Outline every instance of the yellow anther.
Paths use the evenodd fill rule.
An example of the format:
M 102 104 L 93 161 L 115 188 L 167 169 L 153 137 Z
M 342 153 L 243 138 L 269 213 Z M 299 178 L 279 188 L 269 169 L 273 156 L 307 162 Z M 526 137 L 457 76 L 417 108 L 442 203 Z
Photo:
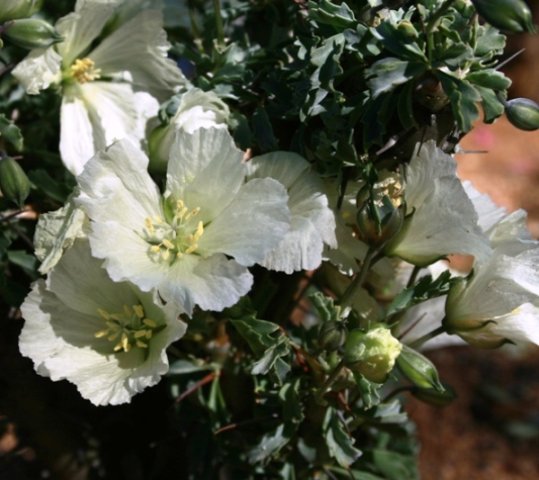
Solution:
M 120 332 L 121 331 L 117 331 L 107 337 L 107 340 L 112 341 L 113 341 L 119 336 Z
M 100 308 L 98 309 L 97 310 L 98 314 L 104 319 L 107 320 L 111 317 L 110 316 L 108 312 Z
M 197 216 L 200 212 L 200 207 L 197 207 L 189 212 L 185 217 L 184 220 L 187 221 L 191 219 L 192 217 Z
M 160 251 L 160 246 L 158 245 L 154 245 L 150 247 L 150 251 L 153 253 L 159 253 Z
M 155 328 L 157 327 L 157 323 L 153 320 L 148 318 L 146 318 L 143 320 L 143 324 L 151 328 Z
M 100 338 L 104 337 L 109 334 L 109 330 L 108 329 L 104 329 L 95 333 L 94 336 L 96 338 Z
M 195 243 L 194 243 L 186 249 L 184 253 L 186 254 L 190 254 L 194 252 L 198 247 L 199 246 Z
M 171 241 L 167 239 L 163 239 L 162 244 L 165 248 L 170 250 L 174 249 L 174 245 Z
M 163 223 L 163 219 L 159 216 L 154 216 L 154 222 L 158 224 L 159 224 Z
M 139 305 L 133 305 L 133 310 L 136 316 L 141 319 L 144 317 L 144 310 L 142 306 L 143 305 L 137 304 Z
M 136 341 L 136 346 L 140 348 L 148 348 L 148 345 L 143 342 L 139 340 Z
M 124 351 L 127 352 L 129 351 L 131 347 L 128 336 L 124 333 L 123 332 L 121 339 L 121 345 Z
M 198 241 L 203 234 L 204 230 L 203 222 L 201 221 L 199 221 L 197 225 L 197 228 L 194 234 L 195 241 Z
M 185 207 L 185 203 L 181 199 L 176 201 L 176 209 L 179 210 L 183 209 Z
M 177 252 L 176 254 L 176 258 L 178 258 L 178 259 L 182 257 L 183 257 L 184 254 L 181 252 Z
M 88 57 L 81 59 L 77 59 L 71 66 L 69 70 L 69 75 L 74 78 L 77 82 L 82 84 L 99 79 L 101 73 L 101 69 L 95 67 L 95 62 Z
M 161 253 L 161 255 L 162 259 L 166 261 L 170 258 L 170 251 L 168 250 L 166 250 Z
M 145 226 L 148 232 L 148 233 L 152 234 L 155 232 L 155 228 L 152 221 L 150 217 L 147 217 L 145 220 Z

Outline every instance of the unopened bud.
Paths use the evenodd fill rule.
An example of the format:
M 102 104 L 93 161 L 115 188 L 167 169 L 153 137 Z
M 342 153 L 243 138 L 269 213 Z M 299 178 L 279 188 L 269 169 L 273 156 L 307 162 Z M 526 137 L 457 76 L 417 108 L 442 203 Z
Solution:
M 393 368 L 396 360 L 401 352 L 402 345 L 391 333 L 390 329 L 380 324 L 365 332 L 359 329 L 354 330 L 349 333 L 344 346 L 344 352 L 343 359 L 347 367 L 353 371 L 364 376 L 367 380 L 378 383 L 383 383 Z
M 408 20 L 403 20 L 399 22 L 397 26 L 397 30 L 402 33 L 405 38 L 410 39 L 417 39 L 419 35 L 416 29 L 412 23 Z
M 25 173 L 16 160 L 10 157 L 5 158 L 0 160 L 0 189 L 4 197 L 22 207 L 30 191 L 30 183 Z
M 168 154 L 169 154 L 172 142 L 172 138 L 171 125 L 159 125 L 151 131 L 148 141 L 149 160 L 150 158 L 149 169 L 151 173 L 164 173 L 167 171 L 168 159 Z
M 401 208 L 394 206 L 389 197 L 384 196 L 380 204 L 374 203 L 366 206 L 358 211 L 356 219 L 358 227 L 364 241 L 371 246 L 379 246 L 386 243 L 399 232 L 403 224 L 404 214 Z
M 535 30 L 533 23 L 531 11 L 527 5 L 523 0 L 472 0 L 477 12 L 490 24 L 499 29 L 515 33 L 527 31 L 533 33 Z
M 415 350 L 403 344 L 402 353 L 397 360 L 397 364 L 402 373 L 416 386 L 422 389 L 433 389 L 443 393 L 444 388 L 440 381 L 436 368 L 430 360 Z
M 28 17 L 35 13 L 40 8 L 42 1 L 40 0 L 2 0 L 2 4 L 0 10 L 0 22 Z
M 332 321 L 328 321 L 323 323 L 320 328 L 318 339 L 320 347 L 327 351 L 335 351 L 344 344 L 346 337 L 346 333 L 341 322 Z
M 52 25 L 42 19 L 32 18 L 15 20 L 8 25 L 4 33 L 5 37 L 9 39 L 14 44 L 25 49 L 46 48 L 56 43 L 63 41 L 63 37 L 58 33 Z
M 444 390 L 440 391 L 435 389 L 426 389 L 414 387 L 411 391 L 411 394 L 418 399 L 424 402 L 434 406 L 443 407 L 448 405 L 454 401 L 457 397 L 456 393 L 451 387 L 447 385 L 443 385 Z
M 508 101 L 505 106 L 505 112 L 508 119 L 512 125 L 522 130 L 531 131 L 539 129 L 539 105 L 535 102 L 526 98 L 517 98 Z

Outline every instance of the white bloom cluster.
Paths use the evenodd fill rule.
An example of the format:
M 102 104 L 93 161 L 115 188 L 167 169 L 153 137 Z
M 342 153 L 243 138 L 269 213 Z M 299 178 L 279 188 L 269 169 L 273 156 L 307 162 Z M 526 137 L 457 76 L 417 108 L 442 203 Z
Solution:
M 60 151 L 66 167 L 76 176 L 77 188 L 63 209 L 41 216 L 34 241 L 45 279 L 36 282 L 21 309 L 26 322 L 19 341 L 22 353 L 32 359 L 39 373 L 75 383 L 83 396 L 98 405 L 124 403 L 136 393 L 156 383 L 169 367 L 165 349 L 184 334 L 188 326 L 179 316 L 191 317 L 196 308 L 218 312 L 237 303 L 253 286 L 252 265 L 289 274 L 296 271 L 317 269 L 327 258 L 345 275 L 360 278 L 372 248 L 359 223 L 357 193 L 365 183 L 349 182 L 354 191 L 342 192 L 321 180 L 303 157 L 291 152 L 276 151 L 253 157 L 238 149 L 228 129 L 230 108 L 215 94 L 191 87 L 167 54 L 169 46 L 163 30 L 161 10 L 125 0 L 77 0 L 74 12 L 57 21 L 56 28 L 65 40 L 49 48 L 32 51 L 12 72 L 31 95 L 54 85 L 62 94 Z M 386 321 L 384 307 L 370 294 L 380 286 L 394 285 L 396 259 L 422 269 L 454 253 L 474 256 L 473 272 L 467 277 L 453 280 L 445 306 L 446 319 L 437 318 L 438 326 L 478 346 L 495 347 L 505 342 L 539 344 L 539 244 L 527 234 L 523 211 L 508 215 L 457 177 L 455 160 L 430 141 L 418 146 L 409 163 L 399 172 L 381 172 L 369 199 L 402 215 L 385 241 L 376 245 L 378 258 L 370 272 L 370 288 L 360 284 L 348 304 L 372 325 Z M 147 122 L 155 120 L 159 103 L 174 95 L 176 109 L 165 125 L 155 128 L 147 143 Z M 393 354 L 382 378 L 391 370 L 402 346 L 396 339 Z M 340 279 L 332 290 L 337 294 L 350 295 Z M 166 177 L 162 188 L 150 174 L 154 174 Z M 384 325 L 384 336 L 394 338 Z

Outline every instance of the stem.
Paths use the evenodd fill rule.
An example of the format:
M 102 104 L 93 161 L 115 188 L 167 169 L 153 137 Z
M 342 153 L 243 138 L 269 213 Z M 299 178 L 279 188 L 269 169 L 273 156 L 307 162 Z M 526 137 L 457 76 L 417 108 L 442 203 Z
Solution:
M 335 381 L 341 372 L 345 365 L 343 360 L 340 361 L 340 362 L 335 368 L 329 376 L 323 385 L 320 390 L 321 394 L 324 395 Z
M 364 282 L 371 265 L 374 261 L 379 251 L 376 249 L 369 248 L 366 255 L 364 259 L 360 270 L 354 279 L 350 284 L 344 293 L 340 301 L 340 305 L 344 308 L 350 306 L 354 297 L 357 292 L 362 286 Z
M 421 269 L 421 267 L 416 266 L 415 265 L 407 283 L 406 288 L 409 288 L 415 283 L 417 276 Z
M 438 327 L 419 338 L 409 344 L 409 347 L 414 348 L 415 348 L 419 347 L 425 343 L 429 340 L 443 333 L 445 333 L 445 329 L 442 325 Z
M 221 11 L 221 5 L 220 0 L 213 0 L 215 20 L 215 23 L 217 35 L 217 40 L 219 45 L 224 45 L 224 31 L 222 18 Z
M 382 401 L 383 404 L 392 398 L 402 393 L 409 391 L 414 387 L 411 386 L 403 386 L 395 389 L 386 396 Z

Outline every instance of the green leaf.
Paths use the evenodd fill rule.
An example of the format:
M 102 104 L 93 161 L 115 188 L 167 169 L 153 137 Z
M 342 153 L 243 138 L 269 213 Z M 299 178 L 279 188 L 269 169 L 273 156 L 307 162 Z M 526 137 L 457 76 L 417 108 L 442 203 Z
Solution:
M 449 291 L 451 275 L 449 271 L 444 271 L 434 281 L 431 275 L 427 275 L 423 277 L 414 285 L 403 290 L 396 296 L 388 307 L 386 315 L 389 317 L 397 313 L 407 309 L 414 305 L 445 294 Z
M 253 315 L 239 319 L 232 319 L 231 322 L 239 333 L 247 342 L 252 350 L 256 355 L 260 355 L 264 354 L 265 350 L 275 344 L 275 340 L 272 334 L 279 330 L 279 326 L 276 324 L 268 321 L 256 319 L 257 318 Z
M 360 450 L 354 447 L 355 440 L 346 429 L 346 427 L 343 423 L 338 414 L 333 408 L 328 408 L 326 414 L 323 427 L 325 440 L 330 455 L 343 467 L 348 468 L 363 454 Z
M 286 336 L 281 336 L 278 341 L 278 342 L 266 349 L 262 357 L 253 364 L 251 371 L 252 375 L 263 375 L 268 373 L 274 366 L 277 359 L 287 356 L 290 351 L 290 346 Z
M 509 88 L 511 84 L 511 80 L 504 75 L 503 73 L 493 69 L 484 69 L 469 73 L 466 77 L 466 80 L 473 84 L 490 89 L 495 90 L 505 90 Z
M 441 72 L 436 73 L 441 82 L 444 90 L 450 99 L 454 116 L 460 130 L 465 133 L 471 130 L 473 122 L 478 118 L 479 114 L 477 104 L 481 99 L 480 95 L 472 86 L 469 82 L 460 79 Z
M 328 0 L 323 0 L 319 1 L 309 1 L 308 6 L 309 18 L 320 24 L 331 26 L 338 30 L 353 27 L 357 22 L 353 12 L 344 1 L 339 5 L 335 4 Z
M 402 454 L 383 449 L 374 449 L 372 453 L 373 460 L 378 469 L 384 476 L 385 480 L 416 480 L 418 477 L 415 457 Z
M 399 94 L 398 101 L 398 115 L 402 126 L 407 129 L 413 127 L 417 127 L 417 123 L 414 116 L 413 100 L 414 86 L 414 82 L 407 82 L 402 88 Z
M 424 70 L 423 65 L 407 61 L 392 57 L 388 57 L 376 62 L 366 71 L 367 83 L 371 91 L 372 96 L 376 97 L 382 93 L 391 91 L 397 86 L 406 82 L 415 77 L 420 75 Z
M 276 453 L 288 443 L 290 439 L 285 434 L 285 425 L 281 424 L 276 429 L 262 437 L 259 444 L 248 453 L 248 460 L 251 464 L 255 464 L 264 461 Z
M 504 104 L 500 100 L 496 94 L 493 90 L 475 85 L 474 87 L 481 96 L 484 115 L 484 123 L 491 123 L 503 114 L 505 110 Z M 505 93 L 502 98 L 506 96 Z
M 26 271 L 32 275 L 36 275 L 37 266 L 38 262 L 35 256 L 28 253 L 22 250 L 12 250 L 7 252 L 7 257 L 10 262 L 18 266 Z
M 275 137 L 273 129 L 267 113 L 265 109 L 259 106 L 255 111 L 251 119 L 252 125 L 252 130 L 255 139 L 262 153 L 277 150 L 278 148 L 277 140 Z
M 204 371 L 215 371 L 217 368 L 217 366 L 213 364 L 208 364 L 204 363 L 200 364 L 194 360 L 180 359 L 171 363 L 169 370 L 168 369 L 167 375 L 181 375 L 194 373 Z
M 339 321 L 341 316 L 341 307 L 335 304 L 334 299 L 325 295 L 321 292 L 315 292 L 309 296 L 323 323 L 334 321 Z
M 4 138 L 4 139 L 14 147 L 16 151 L 22 151 L 24 146 L 23 136 L 19 128 L 3 114 L 0 114 L 0 137 Z

